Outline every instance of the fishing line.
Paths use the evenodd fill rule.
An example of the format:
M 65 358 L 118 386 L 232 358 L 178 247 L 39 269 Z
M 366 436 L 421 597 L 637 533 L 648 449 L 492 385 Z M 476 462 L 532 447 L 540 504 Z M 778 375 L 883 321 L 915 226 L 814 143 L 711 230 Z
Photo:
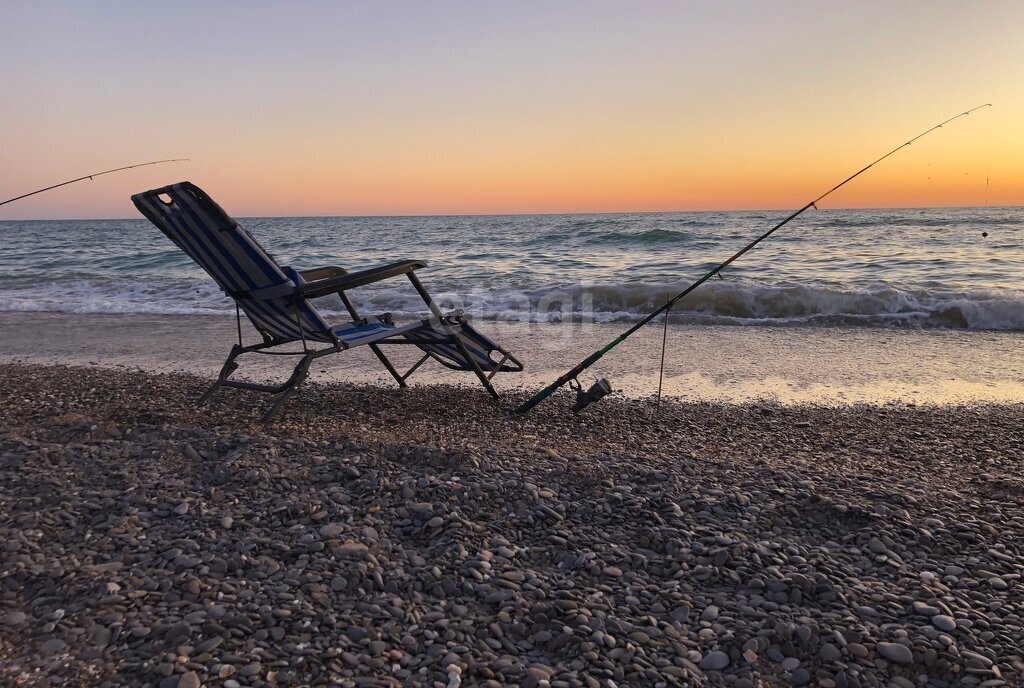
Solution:
M 670 315 L 671 306 L 665 311 L 664 321 L 663 336 L 661 347 L 661 356 L 659 372 L 659 380 L 656 405 L 656 409 L 660 409 L 660 403 L 662 395 L 662 387 L 667 339 L 668 323 Z
M 183 161 L 190 161 L 190 159 L 167 159 L 136 164 L 91 174 L 50 186 L 34 191 L 0 202 L 0 206 L 37 194 L 53 189 L 88 179 L 112 173 L 144 166 Z
M 791 214 L 693 283 L 662 306 L 649 314 L 621 335 L 602 348 L 594 352 L 570 370 L 515 409 L 516 413 L 526 413 L 557 390 L 598 361 L 609 351 L 664 312 L 668 311 L 676 303 L 771 235 L 810 208 L 817 208 L 817 203 L 879 163 L 928 134 L 959 118 L 992 104 L 983 104 L 952 117 L 930 128 L 897 147 L 848 177 L 844 180 Z M 610 386 L 605 379 L 598 382 L 608 389 L 596 399 L 611 391 Z M 581 408 L 579 399 L 576 406 Z

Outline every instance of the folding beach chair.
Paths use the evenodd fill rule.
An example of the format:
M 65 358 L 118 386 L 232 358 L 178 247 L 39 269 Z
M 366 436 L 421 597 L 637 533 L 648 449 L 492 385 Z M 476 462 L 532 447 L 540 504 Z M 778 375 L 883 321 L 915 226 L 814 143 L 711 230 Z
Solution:
M 302 271 L 279 265 L 246 230 L 241 227 L 199 188 L 187 181 L 131 196 L 137 209 L 216 281 L 223 291 L 235 301 L 238 337 L 216 381 L 198 401 L 203 403 L 221 386 L 259 391 L 278 395 L 263 419 L 269 420 L 307 377 L 310 364 L 318 358 L 363 345 L 368 346 L 400 386 L 429 358 L 453 369 L 473 372 L 493 398 L 499 398 L 490 380 L 498 372 L 522 372 L 523 366 L 513 355 L 471 327 L 460 313 L 443 314 L 414 273 L 426 263 L 410 259 L 352 273 L 334 266 Z M 433 317 L 399 325 L 386 313 L 371 321 L 360 316 L 345 291 L 405 274 Z M 239 366 L 234 360 L 247 352 L 301 357 L 290 378 L 279 386 L 228 379 Z M 312 303 L 312 299 L 337 294 L 353 320 L 345 325 L 328 324 Z M 405 374 L 399 373 L 380 347 L 395 344 L 414 345 L 425 353 Z M 245 346 L 242 339 L 241 315 L 243 311 L 262 338 L 261 342 Z M 279 351 L 276 347 L 301 342 L 301 350 Z

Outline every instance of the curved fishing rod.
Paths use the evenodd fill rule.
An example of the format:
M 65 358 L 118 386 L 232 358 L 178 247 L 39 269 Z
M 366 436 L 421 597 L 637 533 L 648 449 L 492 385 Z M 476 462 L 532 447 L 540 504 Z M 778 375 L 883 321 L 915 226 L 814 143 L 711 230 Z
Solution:
M 791 214 L 760 236 L 704 275 L 691 285 L 641 320 L 628 330 L 601 349 L 597 350 L 570 370 L 515 409 L 515 413 L 526 413 L 562 386 L 576 379 L 578 375 L 595 363 L 609 351 L 640 329 L 660 314 L 672 308 L 674 304 L 717 274 L 775 232 L 823 199 L 887 158 L 933 131 L 957 119 L 992 104 L 985 104 L 968 110 L 946 120 L 932 127 L 911 139 L 869 164 Z M 581 406 L 578 400 L 576 410 L 612 391 L 607 382 L 602 380 L 590 392 L 581 393 L 581 397 L 590 396 Z
M 112 173 L 143 166 L 182 161 L 190 161 L 190 159 L 167 159 L 136 164 L 91 174 L 50 186 L 0 202 L 0 206 L 40 193 L 77 182 Z

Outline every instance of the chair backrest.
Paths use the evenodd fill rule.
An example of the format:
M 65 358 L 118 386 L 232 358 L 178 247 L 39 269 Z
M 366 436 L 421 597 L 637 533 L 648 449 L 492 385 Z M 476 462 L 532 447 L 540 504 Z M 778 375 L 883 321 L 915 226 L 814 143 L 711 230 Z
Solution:
M 262 248 L 256 240 L 200 189 L 189 182 L 179 183 L 133 195 L 132 200 L 136 207 L 175 244 L 206 271 L 228 295 L 234 298 L 256 328 L 264 337 L 274 341 L 293 341 L 303 337 L 323 341 L 332 339 L 331 329 L 313 306 L 306 299 L 292 300 L 298 277 L 292 270 L 290 275 Z

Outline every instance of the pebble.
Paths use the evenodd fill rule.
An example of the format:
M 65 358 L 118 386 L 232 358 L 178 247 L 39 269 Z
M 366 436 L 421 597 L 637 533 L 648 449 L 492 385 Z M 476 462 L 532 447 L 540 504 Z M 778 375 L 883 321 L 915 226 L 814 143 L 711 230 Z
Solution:
M 26 613 L 19 611 L 10 611 L 4 617 L 4 624 L 8 626 L 19 626 L 25 622 L 27 618 Z
M 941 613 L 941 611 L 936 607 L 918 601 L 914 601 L 913 606 L 914 612 L 923 616 L 932 617 Z
M 337 538 L 346 532 L 346 529 L 342 526 L 333 524 L 329 524 L 320 527 L 318 531 L 321 537 L 328 538 Z
M 703 657 L 699 663 L 699 668 L 707 670 L 721 670 L 726 668 L 730 663 L 728 655 L 724 652 L 716 650 L 708 653 Z
M 913 653 L 909 648 L 899 643 L 885 642 L 880 642 L 876 644 L 876 649 L 882 656 L 891 661 L 902 664 L 910 664 L 913 660 Z

